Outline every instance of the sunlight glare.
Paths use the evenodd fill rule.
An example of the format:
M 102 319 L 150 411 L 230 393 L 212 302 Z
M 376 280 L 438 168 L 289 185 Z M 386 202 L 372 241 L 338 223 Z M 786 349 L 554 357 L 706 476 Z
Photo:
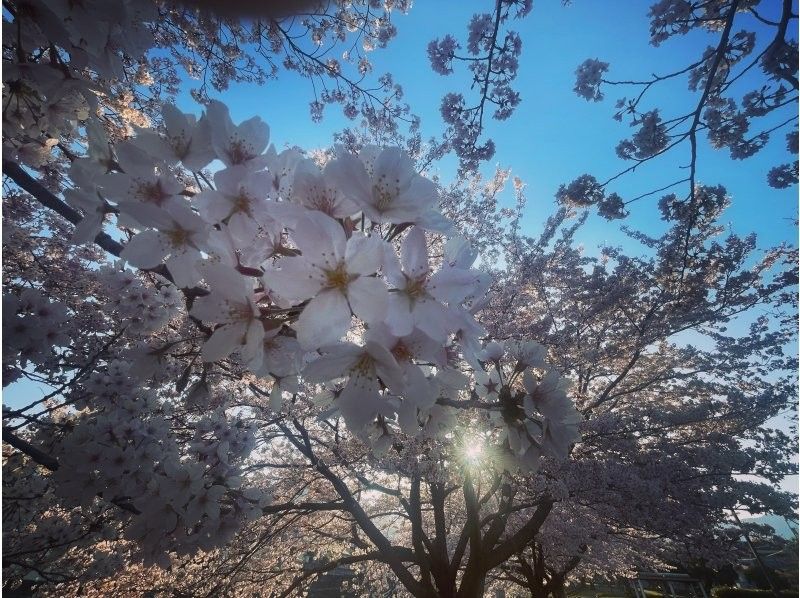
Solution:
M 474 465 L 480 461 L 483 456 L 484 450 L 483 440 L 479 437 L 475 436 L 475 437 L 470 438 L 464 443 L 463 452 L 465 460 L 469 463 Z

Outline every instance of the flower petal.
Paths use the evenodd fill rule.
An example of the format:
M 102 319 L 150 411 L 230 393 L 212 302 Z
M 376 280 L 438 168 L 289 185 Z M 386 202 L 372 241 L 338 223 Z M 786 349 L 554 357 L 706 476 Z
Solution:
M 347 300 L 343 294 L 337 290 L 333 289 L 323 291 L 311 300 L 301 314 L 294 326 L 297 333 L 298 341 L 303 349 L 310 350 L 335 343 L 346 333 L 350 325 L 351 315 Z
M 238 347 L 242 346 L 246 330 L 246 325 L 243 321 L 222 326 L 216 329 L 212 335 L 204 344 L 202 350 L 202 357 L 204 362 L 211 362 L 226 358 Z
M 169 251 L 169 247 L 163 235 L 157 231 L 153 230 L 147 230 L 137 234 L 130 240 L 121 253 L 120 257 L 132 265 L 139 268 L 152 268 L 158 265 Z

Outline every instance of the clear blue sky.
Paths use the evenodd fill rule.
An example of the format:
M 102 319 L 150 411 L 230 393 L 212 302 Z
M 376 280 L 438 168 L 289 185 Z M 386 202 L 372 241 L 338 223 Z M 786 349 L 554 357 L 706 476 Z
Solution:
M 611 64 L 608 79 L 643 79 L 651 73 L 666 74 L 689 65 L 715 39 L 700 32 L 670 40 L 657 49 L 649 45 L 647 12 L 650 1 L 582 0 L 565 7 L 559 0 L 540 0 L 526 19 L 511 23 L 524 39 L 521 66 L 515 87 L 524 100 L 509 121 L 488 121 L 487 132 L 496 142 L 497 154 L 484 170 L 490 173 L 495 164 L 510 168 L 528 184 L 529 203 L 525 218 L 525 231 L 534 234 L 554 208 L 553 196 L 559 185 L 587 172 L 604 180 L 628 165 L 613 154 L 617 142 L 632 132 L 627 124 L 612 120 L 615 100 L 639 91 L 608 87 L 602 103 L 587 102 L 573 93 L 574 69 L 587 58 L 598 58 Z M 450 91 L 468 91 L 469 76 L 463 67 L 447 78 L 430 71 L 425 48 L 431 39 L 450 33 L 463 40 L 471 14 L 491 7 L 491 2 L 417 1 L 408 15 L 394 17 L 399 33 L 387 49 L 371 53 L 376 74 L 391 71 L 404 90 L 413 112 L 422 116 L 424 138 L 443 130 L 439 109 L 441 96 Z M 784 240 L 796 245 L 797 188 L 779 191 L 766 185 L 766 174 L 772 166 L 788 161 L 785 145 L 786 130 L 773 134 L 770 144 L 755 157 L 742 161 L 730 160 L 727 150 L 710 149 L 703 136 L 698 162 L 698 181 L 708 184 L 724 184 L 735 201 L 723 219 L 737 233 L 757 232 L 762 248 Z M 289 72 L 264 86 L 236 85 L 220 96 L 232 109 L 234 120 L 258 114 L 271 125 L 273 142 L 279 147 L 288 144 L 309 148 L 330 145 L 333 132 L 348 124 L 337 106 L 328 107 L 322 124 L 309 121 L 308 104 L 313 97 L 310 83 Z M 687 144 L 622 179 L 610 189 L 629 199 L 684 177 L 689 158 Z M 652 89 L 643 108 L 662 107 L 665 114 L 694 105 L 698 96 L 687 91 L 682 77 L 674 83 Z M 601 242 L 626 243 L 616 225 L 594 216 L 579 238 L 590 251 Z M 653 233 L 661 228 L 656 205 L 660 194 L 633 204 L 627 224 Z M 442 161 L 438 172 L 446 182 L 455 175 L 455 160 Z M 742 23 L 765 39 L 772 34 L 752 17 Z M 764 16 L 775 17 L 767 11 L 780 9 L 778 2 L 763 2 Z M 674 190 L 685 194 L 686 184 Z M 192 101 L 180 103 L 190 110 Z

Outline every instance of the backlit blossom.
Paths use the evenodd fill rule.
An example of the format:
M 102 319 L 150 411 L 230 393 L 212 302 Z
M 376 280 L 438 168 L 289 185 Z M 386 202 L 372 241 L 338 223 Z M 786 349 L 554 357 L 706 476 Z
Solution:
M 313 211 L 300 220 L 292 233 L 292 237 L 301 252 L 300 256 L 282 259 L 279 270 L 270 271 L 264 280 L 265 285 L 284 298 L 299 301 L 310 300 L 303 310 L 294 326 L 301 346 L 306 349 L 321 347 L 336 342 L 346 333 L 350 325 L 351 313 L 368 323 L 382 320 L 386 315 L 388 292 L 384 282 L 374 276 L 381 266 L 384 253 L 381 240 L 356 233 L 348 240 L 341 225 L 324 213 Z

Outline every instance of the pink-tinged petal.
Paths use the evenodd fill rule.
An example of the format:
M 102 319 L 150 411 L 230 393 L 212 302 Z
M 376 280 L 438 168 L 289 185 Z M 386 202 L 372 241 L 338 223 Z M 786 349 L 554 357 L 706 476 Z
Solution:
M 311 300 L 301 314 L 294 326 L 297 333 L 298 341 L 303 349 L 310 350 L 336 343 L 347 331 L 350 325 L 351 315 L 347 300 L 343 294 L 336 289 L 323 291 Z
M 237 264 L 236 248 L 230 233 L 224 225 L 218 230 L 214 229 L 210 230 L 207 245 L 207 251 L 215 257 L 220 259 L 222 263 L 234 269 Z
M 383 243 L 384 254 L 382 268 L 382 272 L 392 287 L 403 289 L 406 287 L 407 281 L 401 270 L 400 262 L 394 249 L 390 243 Z
M 302 258 L 291 257 L 282 259 L 277 263 L 281 266 L 281 270 L 268 270 L 263 277 L 264 285 L 285 299 L 296 302 L 302 301 L 315 296 L 322 288 L 325 281 L 324 275 L 319 269 L 309 266 L 308 262 Z
M 386 318 L 389 296 L 388 290 L 383 280 L 373 277 L 368 277 L 360 276 L 348 284 L 347 294 L 352 311 L 364 322 L 369 323 L 382 321 Z
M 378 344 L 391 351 L 397 344 L 399 340 L 399 337 L 391 333 L 389 328 L 385 323 L 377 322 L 371 324 L 366 332 L 365 339 Z
M 461 301 L 474 291 L 478 283 L 478 277 L 476 272 L 462 269 L 445 267 L 434 274 L 431 278 L 426 288 L 430 295 L 442 302 L 457 303 Z
M 127 175 L 134 177 L 146 175 L 151 177 L 154 173 L 155 160 L 132 142 L 123 142 L 116 145 L 117 160 Z
M 373 177 L 375 162 L 383 150 L 380 146 L 373 144 L 369 144 L 362 147 L 358 154 L 359 159 L 363 164 L 369 176 Z
M 328 348 L 323 356 L 305 366 L 302 373 L 303 378 L 308 382 L 315 383 L 323 382 L 348 375 L 351 369 L 358 361 L 363 353 L 363 348 L 350 343 L 343 343 Z
M 396 410 L 397 414 L 397 422 L 403 433 L 413 437 L 419 435 L 420 429 L 418 418 L 418 409 L 416 404 L 409 400 L 404 399 Z
M 414 326 L 414 318 L 411 311 L 411 305 L 409 297 L 403 293 L 391 292 L 389 297 L 385 322 L 389 328 L 392 334 L 401 337 L 411 333 Z
M 217 101 L 212 101 L 207 105 L 206 112 L 211 130 L 211 141 L 216 153 L 226 166 L 241 165 L 253 166 L 260 165 L 262 152 L 266 149 L 269 138 L 269 126 L 258 117 L 254 117 L 243 122 L 237 126 L 232 123 L 227 106 Z
M 260 171 L 256 172 L 248 172 L 245 176 L 240 178 L 240 189 L 249 197 L 255 198 L 259 200 L 267 201 L 269 194 L 269 190 L 272 183 L 272 175 L 266 171 Z
M 370 275 L 376 273 L 383 263 L 384 251 L 383 249 L 384 241 L 378 237 L 366 236 L 356 233 L 347 241 L 345 259 L 347 272 L 351 274 Z
M 412 178 L 408 189 L 397 198 L 399 203 L 405 205 L 413 204 L 417 207 L 418 213 L 423 214 L 438 207 L 439 201 L 439 196 L 438 189 L 435 183 L 423 176 L 417 175 Z
M 155 158 L 174 164 L 177 160 L 175 153 L 167 138 L 151 130 L 143 129 L 139 129 L 135 138 L 132 141 L 137 147 L 147 154 Z
M 403 271 L 410 278 L 417 279 L 427 274 L 429 270 L 428 255 L 425 235 L 421 228 L 414 226 L 403 240 L 401 247 L 401 260 Z
M 216 224 L 220 222 L 229 215 L 233 209 L 231 202 L 219 191 L 209 189 L 203 191 L 192 200 L 200 215 L 205 221 L 211 224 Z
M 198 122 L 192 132 L 191 139 L 188 146 L 184 148 L 185 155 L 182 158 L 183 165 L 188 169 L 196 172 L 207 166 L 210 162 L 216 158 L 216 154 L 212 146 L 210 129 L 208 120 L 204 115 Z
M 243 322 L 237 322 L 217 328 L 209 339 L 204 344 L 202 350 L 202 358 L 204 362 L 211 362 L 220 360 L 226 358 L 236 349 L 244 344 L 247 324 Z
M 204 262 L 200 268 L 203 277 L 209 285 L 213 292 L 218 293 L 225 297 L 242 303 L 252 292 L 252 283 L 244 276 L 231 267 L 220 263 Z
M 412 181 L 415 177 L 419 176 L 416 172 L 413 162 L 405 151 L 396 147 L 384 148 L 374 161 L 373 179 L 377 180 L 384 178 L 400 189 L 406 188 Z
M 348 382 L 346 386 L 336 401 L 337 406 L 348 427 L 354 431 L 358 431 L 374 420 L 380 410 L 381 400 L 377 379 L 360 376 L 354 376 Z
M 426 377 L 420 368 L 416 364 L 405 362 L 403 369 L 405 379 L 403 396 L 412 401 L 413 403 L 421 408 L 426 408 L 433 405 L 438 397 L 438 389 L 436 385 Z
M 162 115 L 169 137 L 182 137 L 187 139 L 191 138 L 195 123 L 195 119 L 194 115 L 189 115 L 185 114 L 172 104 L 165 102 L 162 106 Z
M 245 214 L 240 212 L 233 213 L 228 221 L 227 230 L 233 242 L 238 250 L 240 250 L 240 261 L 244 266 L 245 255 L 256 253 L 263 249 L 266 250 L 267 242 L 262 243 L 261 239 L 255 240 L 259 233 L 259 229 L 258 225 L 252 218 Z
M 456 231 L 454 224 L 436 209 L 431 209 L 421 215 L 414 221 L 416 225 L 426 230 L 440 233 L 447 236 L 452 234 Z
M 415 302 L 413 309 L 414 322 L 417 327 L 434 340 L 441 342 L 445 341 L 451 332 L 455 330 L 454 323 L 454 318 L 450 311 L 444 306 L 436 301 L 429 299 L 422 299 Z
M 307 261 L 320 267 L 336 268 L 344 258 L 347 241 L 343 229 L 337 221 L 318 211 L 311 211 L 299 220 L 293 232 L 292 237 Z
M 230 322 L 229 304 L 219 294 L 212 294 L 196 298 L 190 311 L 190 315 L 205 322 Z
M 263 121 L 260 117 L 255 116 L 242 122 L 237 128 L 237 132 L 247 146 L 253 148 L 253 155 L 258 155 L 263 153 L 267 148 L 269 141 L 270 129 L 267 123 Z
M 179 288 L 188 288 L 196 285 L 200 280 L 200 275 L 197 269 L 197 264 L 201 258 L 200 254 L 197 250 L 189 249 L 174 252 L 166 261 L 167 268 L 172 276 L 176 286 Z
M 473 249 L 467 240 L 462 236 L 458 235 L 449 239 L 445 245 L 444 250 L 444 260 L 449 266 L 464 269 L 469 269 L 478 257 L 478 252 Z
M 300 368 L 301 356 L 301 350 L 298 343 L 295 338 L 280 336 L 276 336 L 265 345 L 264 364 L 265 370 L 273 375 L 281 377 L 298 374 Z
M 252 362 L 259 363 L 263 362 L 264 344 L 265 331 L 261 320 L 254 319 L 249 324 L 246 331 L 244 347 L 240 351 L 242 358 L 249 363 Z
M 392 353 L 387 349 L 379 344 L 368 340 L 365 347 L 373 361 L 375 370 L 377 374 L 386 386 L 390 388 L 395 394 L 400 394 L 404 387 L 403 372 Z
M 164 125 L 167 130 L 167 135 L 172 139 L 190 141 L 194 132 L 196 117 L 192 114 L 185 114 L 179 110 L 172 104 L 162 104 L 161 109 L 161 115 L 164 119 Z
M 216 172 L 214 176 L 214 182 L 217 191 L 226 196 L 235 196 L 239 193 L 241 184 L 248 175 L 250 171 L 245 166 L 239 165 L 233 165 Z
M 120 257 L 132 265 L 139 268 L 152 268 L 160 264 L 162 260 L 169 252 L 169 246 L 166 240 L 162 234 L 153 230 L 147 230 L 136 235 L 130 240 L 121 253 Z
M 338 157 L 326 165 L 325 176 L 350 199 L 363 209 L 367 205 L 371 205 L 372 198 L 370 177 L 367 172 L 363 163 L 355 156 L 347 154 Z
M 133 218 L 136 222 L 145 227 L 157 228 L 162 230 L 170 228 L 172 218 L 158 205 L 136 202 L 122 202 L 119 206 L 120 213 Z
M 206 222 L 194 212 L 186 201 L 181 201 L 168 204 L 164 206 L 163 211 L 167 213 L 174 222 L 178 223 L 181 229 L 191 232 L 195 236 L 206 236 L 209 229 Z
M 270 200 L 258 205 L 253 214 L 254 219 L 266 228 L 268 228 L 278 231 L 285 227 L 293 229 L 297 223 L 307 212 L 304 208 L 286 201 L 272 201 Z
M 416 329 L 408 335 L 401 338 L 403 343 L 417 360 L 419 359 L 443 366 L 447 363 L 447 353 L 442 343 L 436 341 L 431 338 L 420 330 Z

